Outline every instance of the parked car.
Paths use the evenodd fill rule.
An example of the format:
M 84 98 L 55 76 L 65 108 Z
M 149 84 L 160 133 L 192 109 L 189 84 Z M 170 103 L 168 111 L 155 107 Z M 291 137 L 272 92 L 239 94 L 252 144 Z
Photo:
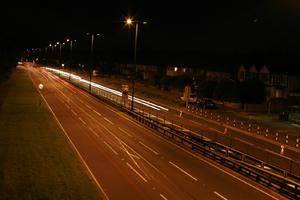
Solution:
M 212 100 L 208 99 L 198 99 L 197 102 L 197 106 L 198 108 L 207 109 L 216 109 L 217 107 L 216 105 Z

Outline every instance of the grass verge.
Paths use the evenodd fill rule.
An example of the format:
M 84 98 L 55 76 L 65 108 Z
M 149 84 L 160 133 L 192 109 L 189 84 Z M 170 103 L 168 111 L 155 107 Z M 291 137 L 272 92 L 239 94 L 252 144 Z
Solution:
M 16 70 L 18 77 L 11 86 L 0 110 L 0 199 L 97 199 L 101 199 L 100 193 L 93 182 L 88 175 L 83 165 L 77 156 L 48 109 L 35 89 L 30 79 L 24 71 Z

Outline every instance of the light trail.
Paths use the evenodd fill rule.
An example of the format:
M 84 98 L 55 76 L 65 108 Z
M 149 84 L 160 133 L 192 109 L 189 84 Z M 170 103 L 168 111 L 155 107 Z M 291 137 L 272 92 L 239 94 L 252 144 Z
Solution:
M 57 73 L 67 77 L 71 76 L 72 79 L 81 82 L 88 84 L 90 84 L 90 81 L 84 79 L 79 76 L 65 72 L 60 70 L 47 67 L 42 67 L 49 71 Z M 170 110 L 166 108 L 148 101 L 135 97 L 134 98 L 134 102 L 136 102 L 146 106 L 152 108 L 156 110 L 162 110 L 166 111 Z M 122 96 L 122 92 L 109 88 L 94 82 L 91 82 L 91 85 L 96 88 L 100 89 L 106 92 L 108 92 L 121 97 Z M 128 95 L 128 99 L 131 101 L 132 100 L 132 96 L 130 95 Z

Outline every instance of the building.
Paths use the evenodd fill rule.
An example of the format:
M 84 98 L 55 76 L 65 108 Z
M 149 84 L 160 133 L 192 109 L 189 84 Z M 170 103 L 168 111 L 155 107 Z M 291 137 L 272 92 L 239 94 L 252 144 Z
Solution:
M 237 79 L 241 82 L 248 80 L 261 80 L 265 84 L 266 92 L 266 100 L 269 101 L 277 99 L 285 99 L 287 100 L 282 102 L 288 102 L 288 104 L 293 105 L 300 105 L 300 94 L 296 91 L 300 91 L 300 76 L 293 72 L 288 72 L 290 73 L 284 71 L 284 67 L 280 68 L 275 68 L 271 70 L 265 65 L 259 68 L 253 65 L 249 67 L 245 67 L 244 65 L 241 65 L 238 70 L 238 75 Z
M 172 66 L 168 66 L 166 69 L 166 75 L 169 76 L 187 76 L 193 78 L 197 78 L 213 80 L 219 80 L 230 79 L 231 76 L 229 72 L 226 72 L 221 70 L 217 68 L 206 68 L 208 67 L 199 68 Z
M 255 65 L 253 65 L 248 68 L 243 65 L 241 65 L 238 70 L 238 80 L 241 82 L 248 80 L 259 80 L 263 82 L 265 84 L 266 88 L 267 98 L 286 98 L 288 94 L 288 79 L 288 75 L 285 73 L 273 71 L 272 72 L 268 69 L 266 65 L 265 65 L 258 69 Z

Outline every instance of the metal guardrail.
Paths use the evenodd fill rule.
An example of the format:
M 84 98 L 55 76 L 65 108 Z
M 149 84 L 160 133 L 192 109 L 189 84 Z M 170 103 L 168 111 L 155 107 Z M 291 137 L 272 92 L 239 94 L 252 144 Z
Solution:
M 220 144 L 214 142 L 204 137 L 195 137 L 177 130 L 171 127 L 166 126 L 160 122 L 154 120 L 146 116 L 144 116 L 139 113 L 133 112 L 123 107 L 123 110 L 128 113 L 140 122 L 156 130 L 166 136 L 182 144 L 191 149 L 195 152 L 199 153 L 213 160 L 218 162 L 220 164 L 237 172 L 256 182 L 274 190 L 287 197 L 293 199 L 300 199 L 300 184 L 295 181 L 286 178 L 275 173 L 271 173 L 268 171 L 252 165 L 245 162 L 247 159 L 255 162 L 259 162 L 254 158 L 230 148 Z
M 177 129 L 173 126 L 168 125 L 159 121 L 158 119 L 153 119 L 149 114 L 148 116 L 143 113 L 131 111 L 128 107 L 124 106 L 117 98 L 110 97 L 105 91 L 101 96 L 92 90 L 91 94 L 96 97 L 110 104 L 116 106 L 124 111 L 140 122 L 162 134 L 166 137 L 174 139 L 172 141 L 179 143 L 204 156 L 215 161 L 224 166 L 260 184 L 272 189 L 285 196 L 291 199 L 300 199 L 300 177 L 293 174 L 288 171 L 266 163 L 263 161 L 234 149 L 225 145 L 221 144 L 203 136 L 196 134 L 191 131 L 185 132 L 181 129 Z M 82 89 L 87 91 L 89 89 L 83 85 L 75 84 Z M 65 80 L 69 81 L 66 77 Z M 74 84 L 76 83 L 72 82 L 70 83 Z

